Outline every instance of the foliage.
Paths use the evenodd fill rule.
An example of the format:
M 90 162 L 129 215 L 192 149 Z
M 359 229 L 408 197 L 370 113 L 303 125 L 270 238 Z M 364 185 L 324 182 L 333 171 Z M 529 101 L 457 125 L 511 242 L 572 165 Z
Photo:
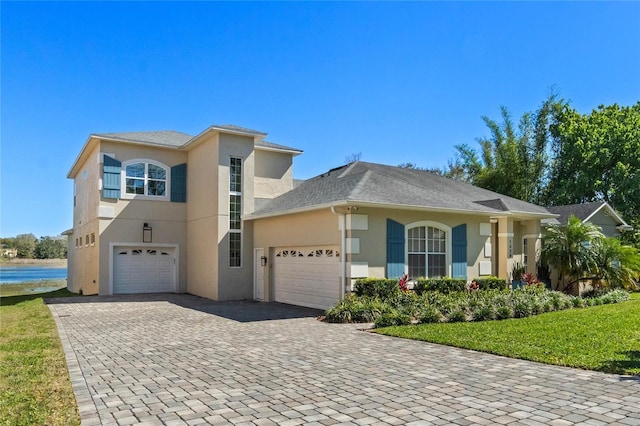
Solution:
M 521 290 L 510 291 L 506 290 L 463 291 L 444 293 L 437 291 L 431 291 L 418 295 L 413 292 L 395 292 L 389 298 L 383 299 L 376 297 L 351 295 L 326 312 L 327 322 L 373 322 L 377 324 L 402 323 L 480 321 L 496 319 L 522 318 L 541 313 L 597 304 L 614 303 L 628 299 L 628 293 L 622 290 L 617 290 L 597 295 L 590 302 L 555 291 L 549 291 L 537 286 L 528 286 Z
M 513 280 L 522 280 L 522 277 L 526 270 L 525 266 L 521 263 L 519 262 L 515 262 L 512 267 L 511 278 Z
M 376 327 L 384 327 L 402 325 L 407 325 L 411 323 L 411 317 L 405 313 L 395 310 L 384 313 L 376 319 L 374 323 Z
M 543 236 L 544 244 L 542 251 L 543 260 L 559 272 L 560 291 L 569 291 L 579 278 L 585 277 L 588 272 L 594 269 L 596 262 L 596 257 L 591 245 L 604 238 L 598 227 L 590 223 L 582 223 L 579 219 L 572 215 L 565 226 L 557 225 L 551 225 L 547 227 Z
M 66 297 L 75 295 L 65 290 L 60 290 L 51 293 L 25 296 L 5 297 L 0 298 L 0 315 L 2 319 L 0 330 L 0 408 L 0 425 L 78 425 L 80 422 L 63 352 L 54 321 L 49 310 L 43 301 L 43 297 Z
M 473 282 L 474 280 L 479 286 L 480 290 L 492 290 L 490 289 L 499 290 L 504 290 L 507 286 L 506 280 L 495 276 L 486 276 L 481 278 L 474 278 Z
M 40 259 L 61 259 L 67 257 L 67 247 L 66 242 L 61 239 L 56 239 L 49 237 L 41 237 L 35 245 L 34 254 L 35 258 Z
M 623 288 L 633 290 L 638 289 L 637 281 L 640 276 L 640 251 L 634 247 L 623 245 L 617 238 L 605 238 L 597 241 L 594 246 L 595 262 L 594 275 L 600 280 L 600 284 L 604 284 L 610 288 Z
M 640 151 L 640 101 L 631 107 L 622 107 L 617 105 L 601 106 L 586 115 L 581 114 L 566 104 L 556 111 L 554 121 L 550 127 L 553 143 L 552 149 L 556 154 L 551 164 L 551 177 L 546 193 L 546 202 L 553 205 L 580 203 L 592 201 L 606 201 L 626 219 L 637 224 L 640 217 Z
M 456 146 L 457 156 L 455 163 L 449 166 L 449 173 L 462 176 L 463 180 L 480 187 L 519 199 L 539 204 L 544 190 L 546 167 L 548 162 L 547 151 L 549 136 L 549 124 L 554 112 L 562 106 L 563 102 L 557 100 L 552 94 L 535 113 L 524 113 L 516 127 L 506 106 L 501 107 L 502 124 L 486 116 L 481 117 L 490 131 L 491 137 L 477 139 L 480 146 L 480 153 L 466 144 Z
M 480 322 L 469 322 L 453 324 L 428 324 L 377 329 L 378 333 L 454 346 L 511 357 L 546 363 L 614 373 L 640 376 L 640 356 L 637 351 L 640 344 L 640 332 L 638 328 L 640 321 L 640 293 L 631 295 L 631 300 L 622 303 L 585 309 L 571 309 L 517 320 Z M 572 300 L 589 300 L 574 297 Z
M 354 293 L 359 296 L 378 297 L 378 298 L 387 299 L 396 293 L 401 291 L 397 280 L 384 278 L 365 278 L 356 280 L 354 289 Z
M 20 234 L 15 237 L 15 247 L 17 250 L 17 257 L 22 258 L 33 258 L 34 256 L 36 243 L 37 239 L 33 234 Z
M 437 278 L 431 279 L 419 278 L 414 285 L 414 291 L 419 295 L 429 291 L 437 291 L 443 293 L 448 293 L 454 291 L 464 291 L 466 287 L 466 280 L 462 279 L 457 279 L 446 277 L 442 278 Z

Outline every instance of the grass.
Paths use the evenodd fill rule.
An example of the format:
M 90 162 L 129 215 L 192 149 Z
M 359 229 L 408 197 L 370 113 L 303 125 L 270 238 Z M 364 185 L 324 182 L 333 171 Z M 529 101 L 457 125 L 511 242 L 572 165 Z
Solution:
M 46 293 L 4 297 L 4 289 L 0 302 L 0 425 L 79 425 L 80 421 L 75 398 L 70 381 L 64 355 L 54 320 L 48 308 L 44 302 L 44 298 L 76 296 L 64 289 Z
M 615 304 L 568 310 L 538 315 L 521 319 L 464 323 L 428 324 L 389 327 L 374 330 L 381 334 L 425 341 L 545 363 L 613 373 L 640 376 L 640 293 L 634 293 L 628 301 Z

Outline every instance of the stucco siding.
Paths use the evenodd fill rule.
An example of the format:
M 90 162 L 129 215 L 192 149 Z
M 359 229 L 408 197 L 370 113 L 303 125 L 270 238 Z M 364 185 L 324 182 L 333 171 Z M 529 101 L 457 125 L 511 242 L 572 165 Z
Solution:
M 271 199 L 293 189 L 293 160 L 291 154 L 280 153 L 260 150 L 255 150 L 255 169 L 254 194 L 256 198 L 262 198 Z
M 596 214 L 591 217 L 588 221 L 589 222 L 600 227 L 605 236 L 610 237 L 614 237 L 619 236 L 619 232 L 616 227 L 619 225 L 615 219 L 605 213 L 605 208 L 601 208 Z

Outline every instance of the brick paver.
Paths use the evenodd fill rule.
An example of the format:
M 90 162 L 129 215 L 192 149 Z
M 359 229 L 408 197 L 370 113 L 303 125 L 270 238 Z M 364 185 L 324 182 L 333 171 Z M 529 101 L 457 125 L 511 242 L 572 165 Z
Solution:
M 344 425 L 395 424 L 428 425 L 511 424 L 534 425 L 613 424 L 640 425 L 640 381 L 636 378 L 545 365 L 432 344 L 387 337 L 360 331 L 357 326 L 321 323 L 313 317 L 319 312 L 285 305 L 244 302 L 219 303 L 187 294 L 51 299 L 49 305 L 59 329 L 83 425 L 188 425 L 211 424 L 263 425 Z

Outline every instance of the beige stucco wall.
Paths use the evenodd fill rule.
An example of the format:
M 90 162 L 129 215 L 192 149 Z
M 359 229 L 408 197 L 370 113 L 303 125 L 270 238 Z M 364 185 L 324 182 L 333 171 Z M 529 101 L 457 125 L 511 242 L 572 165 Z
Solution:
M 253 297 L 253 267 L 252 262 L 253 252 L 251 244 L 252 238 L 252 225 L 245 222 L 242 223 L 241 262 L 241 267 L 229 267 L 229 260 L 229 183 L 230 171 L 229 167 L 231 157 L 242 158 L 242 215 L 254 212 L 254 184 L 253 179 L 255 172 L 254 138 L 236 135 L 220 134 L 219 139 L 218 184 L 219 189 L 218 196 L 218 232 L 216 240 L 218 244 L 218 300 L 230 300 L 249 299 Z
M 219 162 L 218 143 L 218 133 L 210 135 L 202 142 L 188 152 L 187 207 L 187 232 L 189 256 L 187 260 L 188 292 L 197 295 L 213 299 L 218 299 L 217 277 L 218 273 L 218 210 L 219 206 L 218 193 L 218 172 L 216 166 Z
M 254 196 L 257 198 L 265 198 L 270 199 L 278 196 L 293 189 L 293 160 L 291 154 L 260 150 L 255 150 L 255 167 Z
M 293 214 L 276 217 L 260 219 L 253 221 L 253 247 L 264 249 L 265 254 L 268 258 L 267 269 L 265 273 L 264 296 L 266 301 L 272 300 L 272 292 L 269 284 L 272 282 L 273 248 L 280 247 L 331 246 L 341 247 L 341 232 L 338 226 L 338 216 L 327 209 L 303 213 Z
M 490 241 L 489 236 L 480 236 L 480 223 L 489 223 L 489 218 L 475 215 L 468 215 L 406 211 L 391 209 L 358 208 L 357 214 L 368 215 L 368 230 L 350 230 L 348 236 L 352 238 L 359 238 L 360 254 L 350 254 L 350 262 L 368 262 L 369 276 L 378 277 L 384 277 L 386 272 L 386 233 L 387 219 L 391 219 L 406 226 L 418 222 L 425 221 L 434 222 L 434 225 L 441 224 L 449 228 L 453 228 L 462 224 L 467 224 L 467 276 L 468 280 L 479 276 L 479 261 L 491 261 L 491 257 L 484 257 L 484 249 L 485 243 Z M 451 265 L 449 265 L 449 274 L 451 274 Z M 451 235 L 447 235 L 450 242 Z
M 99 239 L 99 228 L 97 214 L 100 197 L 99 187 L 101 176 L 101 168 L 99 162 L 99 155 L 100 149 L 99 144 L 92 144 L 84 157 L 84 161 L 74 177 L 75 203 L 73 210 L 73 233 L 70 237 L 68 252 L 69 261 L 68 270 L 68 289 L 73 292 L 87 294 L 97 294 L 99 278 L 98 261 L 100 252 L 98 243 Z M 93 245 L 86 245 L 86 237 L 91 238 L 91 234 L 95 235 L 97 242 Z M 78 248 L 74 245 L 77 238 L 82 240 Z
M 589 219 L 589 222 L 600 227 L 605 236 L 610 237 L 615 237 L 620 235 L 620 232 L 615 228 L 619 225 L 616 220 L 610 216 L 605 214 L 605 208 L 603 208 L 594 215 Z

